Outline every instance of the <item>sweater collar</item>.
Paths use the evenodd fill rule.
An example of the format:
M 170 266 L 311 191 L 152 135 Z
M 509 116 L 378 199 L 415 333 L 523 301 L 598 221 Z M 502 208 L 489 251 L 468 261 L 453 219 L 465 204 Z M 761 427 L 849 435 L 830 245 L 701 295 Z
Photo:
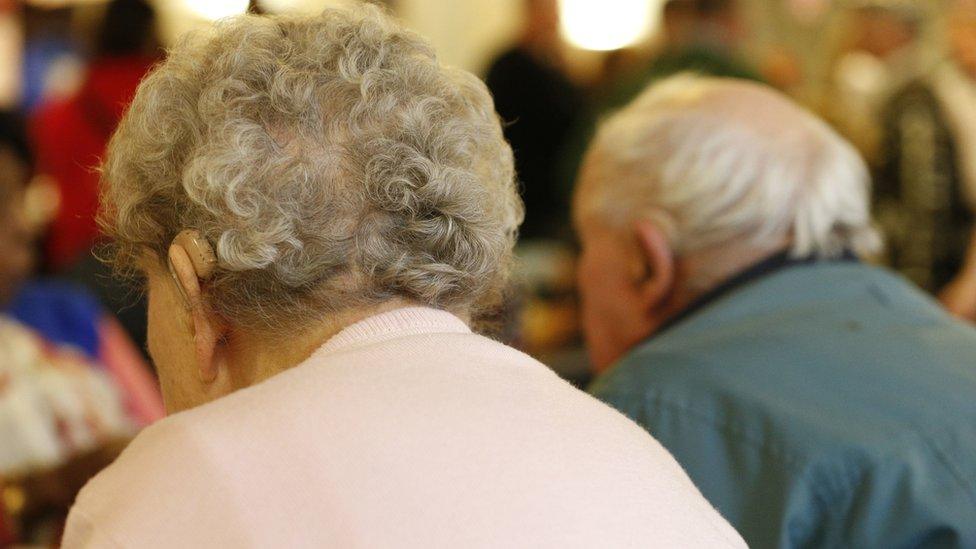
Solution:
M 432 308 L 420 307 L 405 307 L 369 317 L 345 328 L 326 342 L 315 354 L 332 354 L 358 347 L 410 335 L 442 333 L 471 333 L 471 329 L 461 319 L 450 313 Z

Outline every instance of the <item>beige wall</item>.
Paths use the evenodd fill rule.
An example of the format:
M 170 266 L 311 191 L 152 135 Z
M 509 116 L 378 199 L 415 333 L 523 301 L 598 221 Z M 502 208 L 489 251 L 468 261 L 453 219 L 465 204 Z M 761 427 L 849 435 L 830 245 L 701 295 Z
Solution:
M 521 15 L 520 7 L 522 0 L 397 0 L 398 11 L 407 25 L 430 39 L 446 64 L 477 72 L 483 70 L 494 54 L 514 40 L 518 32 Z
M 480 72 L 494 53 L 515 38 L 519 24 L 521 0 L 393 0 L 397 12 L 407 25 L 430 39 L 446 64 Z M 190 14 L 183 0 L 156 0 L 155 4 L 160 12 L 162 32 L 165 41 L 172 42 L 189 29 L 204 22 Z M 349 0 L 288 0 L 289 4 L 299 11 L 312 13 L 332 5 L 340 5 Z M 213 0 L 190 0 L 200 2 Z

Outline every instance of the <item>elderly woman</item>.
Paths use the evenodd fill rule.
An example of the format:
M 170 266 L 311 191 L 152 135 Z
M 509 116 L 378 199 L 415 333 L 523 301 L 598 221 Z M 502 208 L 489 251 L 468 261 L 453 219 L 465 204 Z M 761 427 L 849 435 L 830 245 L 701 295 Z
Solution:
M 738 546 L 741 539 L 700 495 L 668 453 L 627 419 L 568 385 L 525 355 L 471 332 L 468 325 L 495 304 L 505 284 L 521 209 L 513 178 L 512 157 L 484 86 L 470 74 L 440 67 L 428 43 L 400 28 L 374 7 L 327 12 L 316 18 L 236 18 L 183 42 L 144 82 L 111 144 L 105 168 L 105 225 L 117 243 L 116 262 L 145 273 L 149 292 L 149 342 L 171 416 L 142 433 L 117 462 L 85 488 L 72 511 L 64 542 L 66 547 L 296 547 L 649 546 Z

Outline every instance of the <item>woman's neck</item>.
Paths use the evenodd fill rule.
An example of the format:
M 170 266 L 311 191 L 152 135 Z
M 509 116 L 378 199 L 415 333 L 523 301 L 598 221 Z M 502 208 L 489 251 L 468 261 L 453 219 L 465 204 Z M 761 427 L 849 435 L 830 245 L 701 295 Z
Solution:
M 289 335 L 263 336 L 240 332 L 229 343 L 232 349 L 233 365 L 229 370 L 234 391 L 260 383 L 302 363 L 330 339 L 348 327 L 373 316 L 401 308 L 418 305 L 408 300 L 397 299 L 376 306 L 352 309 L 329 315 L 308 328 Z

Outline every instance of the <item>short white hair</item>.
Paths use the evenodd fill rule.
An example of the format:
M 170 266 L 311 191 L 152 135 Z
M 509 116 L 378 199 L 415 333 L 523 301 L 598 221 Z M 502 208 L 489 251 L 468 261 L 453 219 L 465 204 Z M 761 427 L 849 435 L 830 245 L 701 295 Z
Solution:
M 210 305 L 227 318 L 260 328 L 284 331 L 333 311 L 400 298 L 476 316 L 501 301 L 523 208 L 515 184 L 513 159 L 485 85 L 470 73 L 442 66 L 426 40 L 404 29 L 374 5 L 327 10 L 317 17 L 236 17 L 185 38 L 142 84 L 110 145 L 104 169 L 103 225 L 115 242 L 117 265 L 130 266 L 148 250 L 162 260 L 172 239 L 181 229 L 198 229 L 215 247 L 220 263 L 207 289 Z
M 676 254 L 739 242 L 761 248 L 772 247 L 788 239 L 792 256 L 836 257 L 848 249 L 861 255 L 876 252 L 881 240 L 872 225 L 869 211 L 870 173 L 856 150 L 821 120 L 767 86 L 738 80 L 679 75 L 652 86 L 634 101 L 601 125 L 584 167 L 585 179 L 598 181 L 585 191 L 585 208 L 596 209 L 605 220 L 628 223 L 639 217 L 653 221 L 665 231 Z

